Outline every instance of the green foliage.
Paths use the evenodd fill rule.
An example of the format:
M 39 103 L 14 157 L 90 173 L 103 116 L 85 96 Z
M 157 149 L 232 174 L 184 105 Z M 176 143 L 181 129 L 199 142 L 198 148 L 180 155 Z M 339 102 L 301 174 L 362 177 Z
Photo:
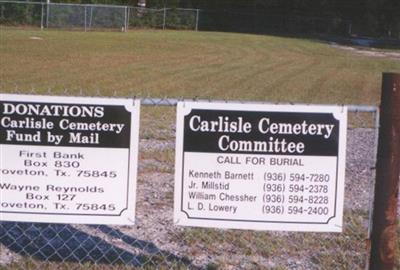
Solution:
M 40 26 L 41 19 L 42 5 L 25 4 L 27 5 L 18 5 L 11 3 L 0 3 L 0 25 L 12 25 L 16 26 L 25 25 L 36 26 Z
M 362 35 L 374 37 L 383 37 L 400 39 L 400 1 L 396 0 L 282 0 L 207 0 L 146 0 L 146 7 L 159 9 L 164 7 L 171 8 L 188 8 L 201 9 L 200 24 L 200 30 L 258 33 L 299 34 L 312 34 L 316 33 L 340 35 Z M 34 16 L 30 15 L 32 6 L 20 5 L 11 8 L 4 4 L 0 4 L 0 24 L 32 24 L 33 20 L 36 26 L 40 20 L 40 13 L 36 12 Z M 137 6 L 139 0 L 51 0 L 52 3 L 101 4 L 107 4 Z M 154 27 L 155 21 L 141 20 L 139 27 Z M 178 24 L 181 18 L 175 17 L 170 17 L 171 25 Z M 8 14 L 6 19 L 4 13 Z M 36 7 L 40 9 L 41 5 Z M 187 28 L 193 29 L 193 26 Z

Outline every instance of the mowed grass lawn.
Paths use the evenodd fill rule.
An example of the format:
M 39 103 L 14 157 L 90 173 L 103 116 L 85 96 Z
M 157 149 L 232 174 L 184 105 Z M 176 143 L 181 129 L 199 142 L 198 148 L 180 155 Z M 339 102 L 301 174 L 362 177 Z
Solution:
M 116 92 L 118 96 L 206 98 L 226 99 L 257 100 L 279 102 L 297 102 L 343 104 L 378 104 L 380 93 L 382 72 L 400 72 L 400 61 L 358 55 L 348 51 L 334 48 L 324 43 L 313 40 L 255 35 L 208 32 L 148 30 L 134 30 L 127 33 L 111 32 L 98 32 L 38 31 L 24 30 L 2 27 L 0 31 L 0 92 L 14 92 L 17 87 L 20 92 L 26 92 L 34 89 L 38 92 L 47 92 L 49 88 L 55 93 L 62 93 L 66 88 L 70 94 L 96 95 L 98 90 L 104 95 L 111 95 Z

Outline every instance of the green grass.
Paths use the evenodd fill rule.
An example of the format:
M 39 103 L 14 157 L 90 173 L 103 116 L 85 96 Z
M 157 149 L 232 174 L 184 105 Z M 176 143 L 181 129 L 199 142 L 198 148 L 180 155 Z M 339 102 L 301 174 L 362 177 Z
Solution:
M 400 61 L 362 56 L 334 48 L 324 43 L 312 40 L 251 35 L 220 33 L 145 30 L 120 33 L 15 30 L 10 28 L 0 28 L 0 92 L 22 92 L 27 93 L 34 89 L 38 93 L 46 93 L 50 87 L 52 94 L 69 95 L 106 95 L 149 97 L 171 97 L 258 100 L 285 102 L 329 103 L 346 104 L 379 104 L 381 72 L 400 72 Z M 277 237 L 276 233 L 233 230 L 185 229 L 176 234 L 176 240 L 187 246 L 194 259 L 199 251 L 206 249 L 218 259 L 208 265 L 208 269 L 228 269 L 230 257 L 223 255 L 224 248 L 251 258 L 255 257 L 275 258 L 284 253 L 294 258 L 312 253 L 308 260 L 322 269 L 331 269 L 340 264 L 345 269 L 360 269 L 364 266 L 366 230 L 360 218 L 367 214 L 366 213 L 345 216 L 346 231 L 342 234 L 329 234 L 325 240 L 319 234 L 301 233 L 291 233 Z M 141 138 L 164 142 L 174 140 L 175 107 L 152 107 L 141 108 Z M 173 173 L 174 150 L 170 148 L 160 149 L 144 149 L 138 158 L 147 162 L 141 173 L 158 172 Z M 67 262 L 61 264 L 24 259 L 0 269 L 108 269 L 109 265 L 83 265 Z M 349 120 L 356 123 L 364 122 L 365 115 L 357 114 Z M 146 265 L 143 269 L 164 269 L 161 261 L 158 266 Z M 167 197 L 170 204 L 173 196 L 170 190 Z M 174 269 L 185 269 L 184 265 L 177 264 Z M 39 36 L 43 40 L 35 40 L 30 38 Z M 400 253 L 400 238 L 396 252 Z M 258 269 L 255 259 L 252 269 Z M 367 127 L 374 123 L 368 118 Z M 130 269 L 126 267 L 114 266 L 118 269 Z M 276 264 L 276 269 L 285 268 Z
M 395 250 L 396 257 L 395 262 L 395 267 L 397 267 L 397 269 L 400 269 L 400 220 L 398 217 L 397 222 L 397 239 L 395 243 L 397 247 Z M 400 209 L 397 210 L 400 211 Z
M 367 238 L 367 232 L 362 223 L 367 213 L 363 213 L 364 217 L 361 217 L 352 212 L 345 214 L 345 227 L 344 232 L 340 234 L 332 233 L 329 234 L 292 232 L 287 234 L 283 233 L 235 230 L 215 230 L 199 228 L 194 228 L 182 231 L 178 238 L 183 240 L 188 247 L 205 248 L 211 254 L 218 254 L 223 250 L 228 250 L 233 254 L 240 254 L 254 258 L 258 257 L 269 258 L 273 260 L 285 253 L 285 258 L 292 258 L 302 259 L 307 262 L 311 262 L 314 269 L 335 269 L 340 266 L 344 269 L 364 269 L 366 261 L 366 248 L 365 241 Z M 230 262 L 228 257 L 227 262 L 221 262 L 220 265 Z M 287 263 L 285 259 L 281 263 Z
M 86 263 L 82 264 L 70 262 L 45 262 L 29 259 L 24 259 L 16 263 L 12 263 L 6 266 L 0 266 L 0 270 L 35 270 L 39 269 L 44 270 L 69 270 L 73 269 L 86 270 L 107 270 L 111 269 L 120 270 L 171 270 L 169 269 L 181 270 L 188 269 L 184 263 L 180 263 L 178 262 L 174 263 L 166 264 L 163 257 L 152 256 L 151 259 L 149 258 L 149 263 L 140 267 L 136 267 L 119 264 L 113 264 L 111 267 L 110 264 L 98 264 Z
M 141 108 L 140 127 L 141 125 L 140 133 L 140 137 L 144 139 L 153 139 L 166 141 L 169 140 L 173 140 L 175 137 L 174 123 L 175 119 L 175 108 L 171 106 L 145 106 Z
M 50 88 L 53 94 L 64 94 L 64 90 L 73 95 L 107 95 L 150 97 L 171 97 L 258 100 L 289 102 L 353 104 L 377 104 L 380 94 L 381 72 L 400 72 L 400 61 L 362 56 L 338 49 L 317 41 L 302 39 L 240 34 L 179 31 L 162 31 L 144 30 L 132 31 L 127 33 L 46 31 L 18 30 L 4 27 L 0 29 L 0 92 L 14 92 L 17 87 L 22 93 L 34 89 L 39 93 L 45 93 Z M 42 40 L 30 39 L 39 36 Z

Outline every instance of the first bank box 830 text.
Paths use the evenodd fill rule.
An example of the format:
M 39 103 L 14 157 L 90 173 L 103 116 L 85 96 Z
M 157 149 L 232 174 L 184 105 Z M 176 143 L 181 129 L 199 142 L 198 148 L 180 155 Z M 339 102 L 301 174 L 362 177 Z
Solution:
M 1 170 L 0 180 L 1 202 L 0 214 L 3 220 L 22 221 L 54 222 L 131 224 L 134 220 L 139 112 L 139 102 L 127 99 L 111 99 L 13 95 L 1 94 L 0 116 Z

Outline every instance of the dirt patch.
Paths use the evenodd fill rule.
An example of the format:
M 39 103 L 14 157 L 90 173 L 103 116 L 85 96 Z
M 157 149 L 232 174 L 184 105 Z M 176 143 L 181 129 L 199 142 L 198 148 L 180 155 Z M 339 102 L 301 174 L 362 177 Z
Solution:
M 400 61 L 400 51 L 385 51 L 379 50 L 372 48 L 364 48 L 348 46 L 340 45 L 334 42 L 333 42 L 331 43 L 330 43 L 332 47 L 351 52 L 355 54 L 371 57 L 383 58 L 395 60 Z
M 12 263 L 10 262 L 19 261 L 21 258 L 21 256 L 13 252 L 12 252 L 4 246 L 0 244 L 0 268 L 1 270 L 1 266 L 6 265 Z

